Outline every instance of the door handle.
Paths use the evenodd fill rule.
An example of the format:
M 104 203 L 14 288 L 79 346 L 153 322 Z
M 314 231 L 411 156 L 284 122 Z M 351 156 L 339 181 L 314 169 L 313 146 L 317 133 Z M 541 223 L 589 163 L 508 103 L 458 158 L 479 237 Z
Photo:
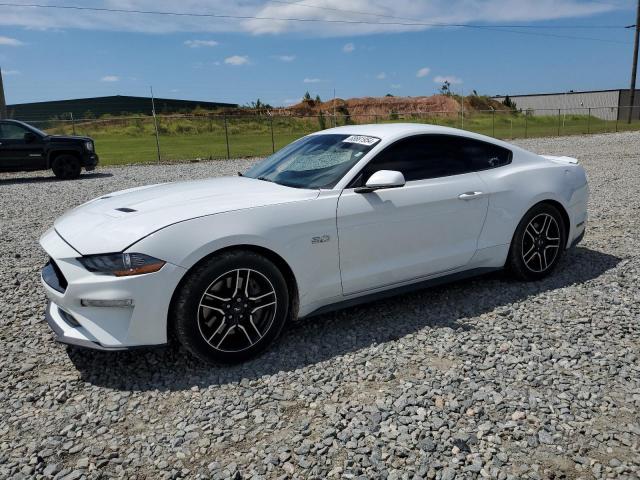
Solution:
M 459 195 L 458 198 L 462 200 L 469 200 L 480 197 L 481 196 L 485 194 L 483 192 L 473 191 L 469 191 L 471 192 L 466 192 Z

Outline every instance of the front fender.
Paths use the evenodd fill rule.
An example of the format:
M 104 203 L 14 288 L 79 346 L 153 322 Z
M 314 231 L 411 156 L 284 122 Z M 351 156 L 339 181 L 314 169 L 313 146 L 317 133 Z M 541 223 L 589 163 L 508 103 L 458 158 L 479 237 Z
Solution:
M 50 168 L 52 166 L 52 162 L 55 157 L 60 154 L 70 154 L 75 155 L 82 156 L 83 152 L 81 147 L 66 146 L 62 148 L 51 148 L 46 151 L 46 156 L 47 168 Z
M 298 287 L 302 313 L 304 304 L 341 295 L 337 232 L 335 219 L 337 196 L 327 196 L 308 202 L 297 202 L 229 212 L 191 219 L 168 226 L 146 237 L 129 247 L 127 251 L 145 253 L 182 267 L 188 271 L 200 260 L 223 249 L 236 246 L 253 246 L 271 251 L 283 259 L 293 273 Z M 328 238 L 320 243 L 311 241 L 315 237 Z

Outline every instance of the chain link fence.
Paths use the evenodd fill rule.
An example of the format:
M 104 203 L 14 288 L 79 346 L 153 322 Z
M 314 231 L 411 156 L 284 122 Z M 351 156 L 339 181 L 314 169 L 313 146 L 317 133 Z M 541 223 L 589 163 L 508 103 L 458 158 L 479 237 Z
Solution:
M 608 107 L 590 108 L 515 111 L 503 110 L 481 110 L 450 112 L 390 112 L 386 115 L 326 115 L 302 116 L 278 114 L 268 112 L 251 114 L 200 114 L 117 116 L 102 118 L 75 118 L 71 115 L 47 120 L 25 121 L 51 134 L 69 134 L 93 137 L 103 165 L 153 162 L 163 162 L 267 156 L 294 140 L 310 133 L 332 127 L 353 124 L 411 122 L 454 127 L 502 139 L 507 139 L 616 132 L 630 130 L 640 130 L 640 121 L 627 122 L 620 119 L 620 110 L 628 111 L 628 107 Z

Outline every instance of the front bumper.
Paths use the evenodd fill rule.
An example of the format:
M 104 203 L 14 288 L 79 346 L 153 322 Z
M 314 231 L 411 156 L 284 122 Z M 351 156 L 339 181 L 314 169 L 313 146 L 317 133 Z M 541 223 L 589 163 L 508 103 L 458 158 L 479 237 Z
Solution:
M 122 350 L 136 347 L 159 346 L 167 343 L 167 319 L 172 294 L 185 272 L 184 268 L 168 263 L 158 272 L 128 277 L 116 277 L 108 275 L 98 275 L 87 271 L 77 259 L 81 255 L 65 242 L 52 228 L 42 236 L 40 243 L 52 259 L 43 270 L 42 283 L 49 301 L 45 316 L 48 323 L 62 343 L 103 350 Z M 82 306 L 82 299 L 106 301 L 132 300 L 132 306 Z
M 91 171 L 95 169 L 99 162 L 99 156 L 95 153 L 85 153 L 83 156 L 83 165 L 86 171 Z
M 60 309 L 57 305 L 49 301 L 45 310 L 45 318 L 49 326 L 53 331 L 56 337 L 56 341 L 64 344 L 93 349 L 105 351 L 112 351 L 125 350 L 134 347 L 104 347 L 96 340 L 92 340 L 75 325 L 71 323 L 68 314 Z

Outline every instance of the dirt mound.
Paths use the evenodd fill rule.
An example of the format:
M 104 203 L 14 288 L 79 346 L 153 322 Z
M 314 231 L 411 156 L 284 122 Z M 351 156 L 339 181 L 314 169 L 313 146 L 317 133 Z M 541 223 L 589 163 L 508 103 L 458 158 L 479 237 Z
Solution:
M 431 114 L 457 115 L 461 108 L 461 97 L 442 95 L 434 95 L 432 96 L 410 97 L 372 97 L 352 98 L 345 100 L 339 98 L 324 102 L 318 102 L 314 100 L 304 100 L 296 105 L 278 110 L 279 114 L 300 116 L 331 115 L 335 112 L 339 115 L 348 115 L 355 121 L 369 121 L 377 117 L 385 117 L 391 115 L 408 115 Z M 464 98 L 464 107 L 466 111 L 492 110 L 490 109 L 501 110 L 507 109 L 504 105 L 494 100 L 480 96 L 470 96 Z

